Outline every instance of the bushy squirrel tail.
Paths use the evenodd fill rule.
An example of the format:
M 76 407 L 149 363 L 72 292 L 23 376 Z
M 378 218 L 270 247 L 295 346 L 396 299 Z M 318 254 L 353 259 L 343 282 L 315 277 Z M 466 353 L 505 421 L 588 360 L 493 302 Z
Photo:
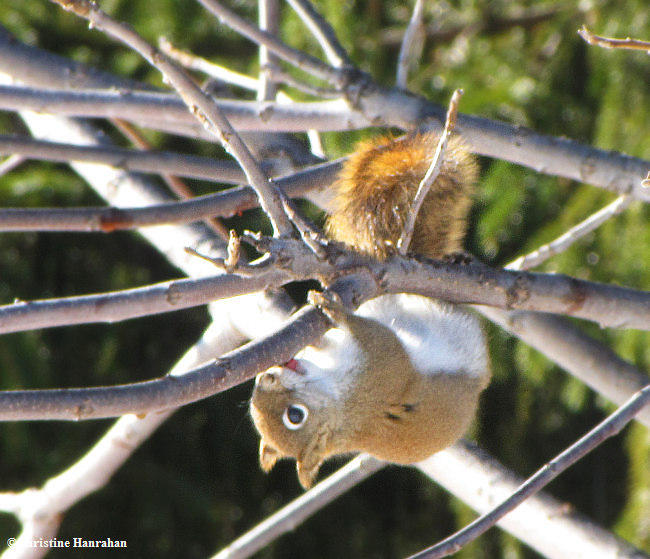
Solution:
M 418 133 L 396 140 L 384 137 L 361 143 L 344 165 L 334 186 L 335 191 L 333 211 L 327 223 L 327 231 L 330 238 L 344 243 L 361 252 L 383 259 L 395 252 L 397 242 L 404 227 L 406 216 L 418 187 L 434 156 L 439 136 L 434 133 Z M 467 217 L 478 172 L 477 162 L 458 137 L 452 137 L 449 141 L 442 167 L 419 212 L 409 252 L 433 258 L 461 251 L 467 227 Z

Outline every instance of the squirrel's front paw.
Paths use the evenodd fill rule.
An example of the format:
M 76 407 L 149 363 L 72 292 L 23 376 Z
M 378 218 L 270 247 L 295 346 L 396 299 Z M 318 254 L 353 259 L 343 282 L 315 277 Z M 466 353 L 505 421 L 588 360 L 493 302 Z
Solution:
M 310 290 L 307 295 L 307 299 L 309 303 L 317 307 L 335 324 L 339 324 L 347 322 L 347 318 L 350 313 L 341 300 L 337 293 L 327 290 L 322 292 L 313 290 Z

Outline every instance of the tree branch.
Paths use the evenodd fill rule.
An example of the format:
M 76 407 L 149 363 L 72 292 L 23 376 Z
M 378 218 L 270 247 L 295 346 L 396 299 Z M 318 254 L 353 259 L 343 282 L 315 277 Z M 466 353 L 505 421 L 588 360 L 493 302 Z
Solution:
M 234 271 L 247 277 L 221 277 L 198 280 L 180 280 L 112 293 L 12 304 L 0 308 L 0 331 L 13 331 L 30 328 L 103 321 L 113 321 L 145 315 L 148 308 L 151 314 L 202 304 L 220 297 L 229 297 L 272 286 L 276 287 L 292 280 L 318 279 L 325 285 L 363 271 L 375 280 L 366 286 L 366 291 L 355 296 L 354 305 L 383 293 L 415 293 L 457 303 L 471 303 L 509 309 L 539 310 L 549 313 L 563 314 L 596 321 L 605 326 L 650 329 L 650 293 L 621 287 L 580 280 L 557 274 L 543 274 L 494 269 L 483 265 L 469 265 L 394 256 L 384 263 L 331 244 L 320 257 L 298 240 L 277 242 L 270 238 L 254 239 L 247 237 L 260 251 L 270 250 L 270 259 L 262 258 L 258 264 L 239 264 Z M 225 268 L 223 259 L 212 260 Z
M 303 309 L 279 332 L 265 339 L 251 343 L 209 365 L 188 373 L 179 384 L 170 383 L 168 378 L 114 387 L 0 392 L 0 420 L 31 419 L 86 419 L 133 413 L 144 413 L 184 404 L 203 398 L 247 380 L 259 371 L 288 360 L 300 349 L 324 333 L 329 323 L 319 312 Z M 458 302 L 459 295 L 475 298 L 478 292 L 485 292 L 484 286 L 492 285 L 487 294 L 498 300 L 502 296 L 512 306 L 513 300 L 525 295 L 517 304 L 525 305 L 540 301 L 544 309 L 551 305 L 543 300 L 563 291 L 562 283 L 568 280 L 559 276 L 548 276 L 502 271 L 496 273 L 483 266 L 453 266 L 463 270 L 460 274 L 453 274 L 452 290 L 431 276 L 420 285 L 421 278 L 426 278 L 429 270 L 445 273 L 445 264 L 420 262 L 395 258 L 373 270 L 374 278 L 381 278 L 382 292 L 416 292 L 426 295 Z M 359 276 L 349 276 L 339 279 L 346 288 L 348 304 L 357 305 L 367 298 L 378 295 L 378 286 L 368 276 L 359 284 Z M 299 241 L 294 241 L 269 238 L 261 242 L 274 244 L 292 242 L 298 245 L 307 258 L 295 259 L 308 269 L 305 273 L 311 277 L 326 265 Z M 589 299 L 598 299 L 598 291 L 622 289 L 614 286 L 587 285 L 583 282 L 577 284 L 585 309 L 599 307 Z M 619 307 L 629 304 L 636 310 L 650 306 L 650 294 L 638 292 L 638 302 L 628 292 L 623 299 L 616 302 Z M 494 289 L 495 285 L 508 285 L 508 275 L 518 277 L 512 284 L 514 295 L 508 296 L 508 289 Z M 641 310 L 636 319 L 650 329 L 650 312 Z M 346 269 L 346 254 L 330 262 L 334 269 Z M 620 308 L 604 314 L 602 318 L 625 314 Z M 408 285 L 414 277 L 422 289 L 414 289 Z M 526 286 L 538 283 L 536 290 L 529 290 Z M 287 256 L 276 249 L 272 256 Z M 570 286 L 580 280 L 568 279 Z M 299 265 L 294 272 L 301 273 Z
M 455 126 L 457 116 L 458 104 L 464 91 L 457 88 L 452 95 L 446 117 L 443 131 L 440 137 L 431 163 L 419 185 L 410 208 L 406 217 L 404 228 L 397 243 L 397 248 L 400 254 L 404 255 L 408 252 L 415 226 L 415 223 L 421 207 L 431 187 L 435 182 L 438 177 L 444 161 L 448 140 Z
M 84 146 L 39 140 L 29 137 L 0 135 L 0 155 L 11 154 L 27 159 L 62 162 L 81 161 L 106 164 L 123 170 L 158 174 L 167 173 L 177 176 L 200 179 L 229 184 L 240 184 L 247 181 L 240 167 L 233 161 L 173 152 L 150 150 L 143 151 L 113 146 Z
M 126 91 L 104 90 L 61 90 L 11 86 L 3 85 L 0 89 L 0 108 L 7 110 L 33 110 L 38 112 L 95 118 L 121 118 L 148 128 L 164 130 L 208 140 L 215 141 L 215 136 L 204 128 L 188 111 L 185 103 L 174 94 L 134 90 Z M 363 115 L 352 113 L 343 100 L 293 103 L 288 104 L 265 101 L 246 101 L 227 99 L 214 100 L 234 127 L 241 131 L 302 132 L 309 128 L 324 130 L 350 130 L 363 128 L 372 124 Z
M 650 167 L 649 161 L 587 146 L 569 139 L 540 135 L 529 129 L 470 115 L 459 114 L 457 130 L 476 153 L 524 165 L 544 174 L 560 176 L 588 183 L 645 201 L 650 200 L 650 189 L 640 186 Z M 359 103 L 367 108 L 363 112 L 353 111 L 342 101 L 283 104 L 266 102 L 221 100 L 219 105 L 237 129 L 296 132 L 314 128 L 321 131 L 350 130 L 375 125 L 391 125 L 409 128 L 428 117 L 427 125 L 441 132 L 446 108 L 399 91 L 370 88 L 366 94 L 360 97 Z M 205 132 L 201 132 L 179 100 L 170 94 L 138 92 L 119 92 L 57 91 L 0 85 L 0 108 L 7 110 L 31 110 L 78 116 L 116 118 L 125 118 L 143 126 L 210 138 Z M 0 71 L 3 60 L 0 55 Z
M 211 77 L 228 84 L 237 86 L 248 90 L 255 91 L 258 86 L 258 80 L 253 77 L 233 71 L 225 67 L 209 61 L 203 58 L 177 48 L 165 37 L 161 37 L 158 42 L 158 48 L 167 56 L 185 68 L 201 72 Z
M 188 372 L 179 377 L 170 375 L 149 381 L 109 387 L 14 391 L 0 391 L 0 421 L 33 420 L 78 420 L 114 417 L 130 413 L 150 413 L 177 407 L 202 399 L 228 389 L 253 377 L 260 371 L 289 360 L 304 346 L 316 341 L 332 324 L 318 309 L 307 307 L 297 313 L 287 325 L 277 332 L 263 339 L 251 342 L 231 352 L 225 354 L 211 363 Z
M 318 42 L 330 64 L 336 68 L 340 68 L 346 66 L 353 66 L 347 52 L 340 43 L 335 32 L 328 22 L 321 15 L 308 0 L 286 0 L 298 15 Z
M 641 40 L 633 39 L 629 37 L 624 39 L 607 38 L 593 34 L 584 24 L 581 29 L 578 30 L 578 34 L 588 43 L 591 45 L 596 45 L 600 47 L 614 49 L 625 49 L 646 51 L 646 53 L 650 54 L 650 42 Z
M 642 559 L 645 555 L 625 541 L 600 527 L 574 510 L 571 505 L 542 492 L 532 496 L 500 521 L 499 526 L 534 549 L 543 556 L 551 558 L 576 557 L 582 556 L 591 559 L 609 559 L 613 557 L 629 559 Z M 477 511 L 482 512 L 491 510 L 496 504 L 510 495 L 525 481 L 474 445 L 462 441 L 416 465 L 427 476 Z
M 251 187 L 238 187 L 211 194 L 195 197 L 189 200 L 164 202 L 141 207 L 16 208 L 0 208 L 0 231 L 46 231 L 109 232 L 120 230 L 139 228 L 153 225 L 191 223 L 213 216 L 230 217 L 242 211 L 257 207 L 257 198 Z M 315 183 L 321 185 L 331 182 L 340 168 L 342 161 L 338 160 L 309 168 L 276 180 L 276 184 L 289 197 L 305 196 L 312 197 Z M 105 158 L 96 156 L 94 152 L 88 152 L 89 160 Z M 84 153 L 80 152 L 80 159 L 84 159 Z
M 413 11 L 407 27 L 404 33 L 400 46 L 398 58 L 396 80 L 396 86 L 406 90 L 407 86 L 409 68 L 420 58 L 424 42 L 424 37 L 423 12 L 424 4 L 423 0 L 415 0 Z
M 223 23 L 243 36 L 265 47 L 279 58 L 310 74 L 325 80 L 338 87 L 342 87 L 346 82 L 344 74 L 340 71 L 307 54 L 290 47 L 272 35 L 260 29 L 214 0 L 197 0 Z
M 290 235 L 293 229 L 283 209 L 283 197 L 264 174 L 246 146 L 212 98 L 203 91 L 178 67 L 160 51 L 148 43 L 131 28 L 112 19 L 90 0 L 51 0 L 64 8 L 87 20 L 95 27 L 105 32 L 137 52 L 166 77 L 180 95 L 190 111 L 220 142 L 223 146 L 237 161 L 246 174 L 248 181 L 257 193 L 261 206 L 271 221 L 275 235 Z
M 516 311 L 505 312 L 496 308 L 484 307 L 475 307 L 479 312 L 498 325 L 538 351 L 593 389 L 614 403 L 621 405 L 650 381 L 648 375 L 627 361 L 623 360 L 609 347 L 581 331 L 564 318 L 543 313 Z M 645 409 L 638 416 L 639 420 L 650 428 L 650 409 Z
M 628 196 L 624 195 L 619 197 L 611 203 L 604 207 L 573 227 L 551 242 L 541 246 L 532 252 L 519 258 L 507 265 L 507 269 L 520 270 L 527 270 L 538 266 L 553 256 L 563 252 L 581 238 L 597 228 L 611 218 L 625 210 L 634 201 Z
M 171 414 L 174 409 L 141 416 L 127 415 L 120 418 L 83 457 L 59 474 L 49 478 L 41 489 L 30 488 L 18 493 L 0 493 L 0 510 L 15 514 L 22 525 L 22 530 L 12 549 L 33 549 L 31 542 L 39 538 L 46 539 L 55 535 L 64 512 L 91 493 L 105 486 L 113 475 L 131 455 Z M 211 325 L 200 340 L 188 350 L 168 374 L 178 376 L 198 366 L 212 357 L 239 345 L 243 340 L 233 335 L 231 326 L 222 321 Z
M 212 302 L 219 299 L 223 299 L 251 293 L 282 284 L 289 280 L 288 274 L 273 270 L 246 278 L 236 275 L 224 274 L 214 277 L 195 279 L 182 279 L 159 283 L 139 288 L 82 296 L 27 301 L 17 301 L 12 304 L 0 306 L 0 334 L 51 327 L 104 322 L 112 323 L 123 320 L 179 310 Z
M 212 557 L 212 559 L 241 559 L 245 557 L 249 557 L 282 535 L 291 531 L 328 504 L 385 466 L 385 463 L 370 456 L 363 454 L 358 456 L 334 473 L 267 518 L 256 526 L 232 542 L 228 546 Z

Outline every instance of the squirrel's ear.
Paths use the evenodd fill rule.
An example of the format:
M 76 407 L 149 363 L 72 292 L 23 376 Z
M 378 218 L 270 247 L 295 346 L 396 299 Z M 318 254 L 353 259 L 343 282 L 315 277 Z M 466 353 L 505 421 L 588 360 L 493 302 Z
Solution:
M 309 489 L 318 473 L 321 464 L 327 456 L 326 450 L 330 439 L 330 434 L 328 430 L 322 429 L 315 435 L 296 461 L 296 467 L 299 481 L 304 489 Z
M 268 473 L 274 466 L 278 459 L 282 457 L 280 453 L 274 448 L 267 444 L 263 438 L 260 440 L 259 455 L 259 459 L 262 470 Z
M 320 466 L 321 462 L 314 464 L 310 464 L 300 461 L 296 461 L 296 467 L 299 481 L 301 485 L 305 490 L 309 489 L 312 485 L 314 480 L 318 473 Z

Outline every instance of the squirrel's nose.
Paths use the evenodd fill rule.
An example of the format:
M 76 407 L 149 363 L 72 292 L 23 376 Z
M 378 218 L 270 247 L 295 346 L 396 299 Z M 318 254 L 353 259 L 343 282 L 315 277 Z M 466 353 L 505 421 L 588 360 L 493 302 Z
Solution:
M 262 389 L 272 389 L 279 385 L 279 379 L 277 373 L 271 370 L 260 373 L 256 376 L 255 381 L 255 386 L 258 386 Z

